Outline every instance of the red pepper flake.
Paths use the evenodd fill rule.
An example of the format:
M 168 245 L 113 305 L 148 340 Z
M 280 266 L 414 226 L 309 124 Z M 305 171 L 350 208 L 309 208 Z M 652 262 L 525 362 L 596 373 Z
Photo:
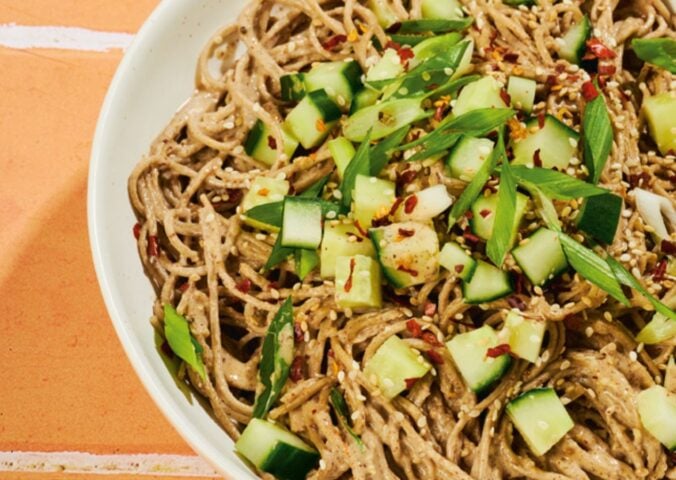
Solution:
M 420 273 L 416 270 L 415 270 L 403 265 L 399 265 L 397 268 L 398 271 L 403 271 L 401 272 L 407 273 L 414 277 L 417 277 Z
M 616 72 L 616 67 L 613 65 L 600 65 L 598 68 L 598 74 L 601 75 L 609 75 L 607 76 L 614 75 Z
M 470 220 L 473 219 L 473 212 L 468 210 L 465 214 L 464 214 L 466 218 Z
M 500 92 L 500 96 L 503 101 L 507 106 L 511 105 L 511 97 L 507 92 L 505 89 L 501 89 Z
M 240 282 L 236 284 L 236 289 L 241 292 L 245 294 L 247 294 L 250 290 L 252 286 L 252 282 L 249 278 L 245 278 L 240 281 Z
M 541 149 L 536 149 L 533 155 L 533 162 L 535 167 L 542 167 L 543 163 L 541 157 Z
M 652 273 L 652 277 L 655 282 L 661 282 L 664 278 L 666 273 L 667 267 L 667 259 L 662 259 L 655 267 Z
M 422 334 L 422 329 L 419 323 L 414 319 L 411 319 L 406 322 L 407 331 L 408 330 L 414 338 L 420 338 Z
M 546 115 L 543 113 L 537 114 L 538 126 L 541 131 L 544 128 L 546 119 Z
M 446 110 L 446 106 L 442 105 L 441 105 L 436 108 L 434 116 L 434 120 L 438 122 L 440 122 L 443 120 L 444 114 Z
M 643 185 L 648 186 L 650 185 L 651 177 L 650 173 L 644 172 L 639 173 L 641 174 L 632 174 L 628 176 L 628 182 L 632 188 L 642 187 Z
M 386 32 L 392 34 L 392 33 L 396 34 L 401 28 L 402 27 L 402 23 L 400 22 L 396 22 L 386 29 Z
M 138 240 L 140 237 L 141 225 L 140 223 L 136 223 L 133 228 L 133 234 L 136 240 Z
M 549 75 L 546 79 L 546 84 L 551 87 L 556 85 L 557 83 L 557 76 L 555 75 Z
M 483 218 L 487 218 L 492 213 L 491 210 L 487 209 L 484 209 L 479 212 L 481 217 Z
M 516 308 L 521 311 L 525 311 L 527 308 L 527 306 L 523 300 L 516 296 L 511 296 L 507 298 L 507 302 L 512 308 Z
M 302 329 L 301 324 L 298 322 L 294 322 L 294 339 L 296 344 L 302 343 L 304 340 L 304 333 Z
M 402 188 L 411 183 L 417 176 L 417 172 L 413 170 L 407 170 L 397 175 L 397 187 Z
M 424 331 L 422 334 L 422 340 L 426 343 L 434 347 L 440 347 L 444 345 L 439 341 L 434 333 L 430 331 Z
M 508 52 L 504 54 L 503 59 L 505 61 L 510 63 L 514 63 L 518 61 L 519 55 L 520 54 L 512 52 Z
M 591 101 L 598 97 L 599 93 L 594 84 L 590 80 L 582 84 L 582 94 L 586 101 Z
M 467 241 L 473 244 L 476 244 L 480 242 L 480 238 L 472 233 L 467 227 L 463 233 L 463 238 Z
M 404 199 L 400 197 L 398 198 L 396 198 L 396 199 L 392 206 L 390 210 L 389 215 L 394 215 L 401 204 L 403 203 Z
M 427 357 L 435 364 L 439 365 L 443 365 L 444 361 L 442 355 L 434 349 L 431 349 L 426 352 Z
M 661 243 L 661 249 L 665 254 L 670 255 L 676 255 L 676 243 L 667 240 L 663 240 Z
M 398 232 L 400 236 L 404 237 L 409 238 L 415 235 L 415 231 L 411 229 L 409 229 L 399 228 Z
M 400 63 L 405 66 L 407 66 L 410 59 L 414 58 L 415 54 L 411 48 L 407 47 L 402 47 L 399 43 L 392 41 L 387 41 L 386 48 L 394 49 L 397 53 L 400 59 Z
M 555 67 L 556 72 L 560 74 L 561 73 L 563 73 L 566 69 L 567 68 L 565 64 L 558 63 Z
M 274 290 L 272 289 L 278 290 L 280 287 L 279 283 L 276 281 L 272 281 L 267 285 L 267 289 L 270 290 Z
M 506 354 L 511 354 L 511 348 L 509 344 L 501 344 L 494 347 L 488 348 L 486 353 L 486 357 L 491 358 L 496 358 Z
M 406 199 L 404 207 L 404 212 L 407 214 L 411 214 L 414 210 L 416 207 L 418 203 L 418 199 L 416 195 L 412 195 Z
M 277 149 L 277 142 L 274 136 L 270 135 L 269 135 L 267 139 L 268 145 L 270 149 L 275 150 Z
M 361 235 L 365 238 L 368 238 L 368 233 L 364 230 L 359 221 L 360 220 L 355 220 L 354 223 L 355 227 L 358 231 L 360 235 Z
M 148 237 L 147 254 L 152 257 L 156 257 L 159 256 L 159 251 L 158 240 L 157 236 L 153 235 L 152 235 Z
M 301 356 L 296 356 L 293 361 L 290 368 L 290 377 L 293 382 L 296 383 L 304 378 L 304 358 Z
M 183 293 L 184 293 L 189 289 L 190 285 L 191 284 L 187 281 L 186 281 L 178 287 L 179 291 Z
M 389 215 L 386 215 L 381 217 L 375 218 L 372 221 L 372 225 L 374 228 L 387 226 L 391 224 L 392 222 L 389 217 Z M 364 240 L 358 237 L 358 241 L 362 241 Z
M 333 358 L 331 359 L 335 358 L 335 352 L 331 349 L 329 349 L 327 353 L 328 357 Z
M 454 266 L 454 270 L 457 274 L 461 274 L 464 270 L 465 266 L 459 264 Z
M 339 45 L 347 41 L 347 36 L 342 34 L 338 34 L 331 37 L 325 42 L 322 45 L 325 50 L 330 51 Z
M 402 46 L 398 43 L 392 40 L 390 40 L 386 43 L 385 48 L 386 49 L 392 49 L 396 51 L 398 51 L 401 47 Z
M 427 302 L 424 307 L 424 314 L 427 316 L 431 317 L 435 315 L 437 309 L 437 305 L 436 304 L 431 302 Z
M 587 52 L 586 59 L 590 54 L 592 58 L 597 58 L 601 60 L 613 59 L 617 56 L 615 52 L 603 44 L 599 39 L 594 37 L 586 42 Z
M 418 377 L 416 378 L 408 378 L 404 380 L 406 385 L 406 389 L 409 390 L 411 390 L 416 383 L 420 378 Z
M 350 271 L 349 276 L 344 286 L 344 291 L 348 293 L 351 291 L 353 284 L 353 277 L 354 271 L 356 264 L 355 258 L 351 258 L 350 261 Z

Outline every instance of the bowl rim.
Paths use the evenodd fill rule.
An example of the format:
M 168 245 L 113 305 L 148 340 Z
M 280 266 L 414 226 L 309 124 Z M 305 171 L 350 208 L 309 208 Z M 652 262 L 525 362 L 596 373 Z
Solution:
M 106 93 L 97 121 L 90 154 L 87 187 L 87 218 L 90 249 L 97 279 L 107 312 L 128 359 L 145 389 L 164 416 L 191 448 L 211 465 L 218 473 L 231 476 L 244 473 L 246 467 L 240 462 L 222 453 L 189 419 L 178 403 L 168 400 L 163 392 L 164 388 L 146 359 L 144 352 L 135 345 L 139 341 L 133 333 L 124 326 L 127 316 L 115 300 L 113 275 L 107 265 L 105 248 L 103 244 L 104 235 L 101 207 L 98 201 L 96 185 L 101 183 L 105 139 L 107 132 L 115 118 L 113 112 L 117 97 L 129 77 L 133 75 L 134 65 L 139 55 L 143 54 L 144 47 L 156 34 L 165 17 L 171 17 L 174 10 L 181 7 L 182 0 L 161 0 L 137 32 L 119 64 Z

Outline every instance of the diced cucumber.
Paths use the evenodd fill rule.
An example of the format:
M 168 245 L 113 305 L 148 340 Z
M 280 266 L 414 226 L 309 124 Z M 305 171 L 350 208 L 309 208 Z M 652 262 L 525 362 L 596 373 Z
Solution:
M 616 234 L 623 206 L 623 201 L 622 197 L 610 193 L 591 197 L 585 199 L 577 218 L 577 227 L 581 230 L 595 238 L 607 244 L 612 244 Z
M 494 143 L 492 140 L 483 138 L 476 138 L 468 136 L 463 136 L 450 153 L 448 160 L 448 164 L 452 177 L 468 182 L 472 180 L 477 172 L 488 158 L 491 154 L 494 148 Z
M 375 14 L 381 27 L 386 29 L 399 21 L 399 19 L 385 0 L 368 0 L 367 5 L 370 10 Z
M 348 110 L 354 96 L 362 87 L 361 77 L 363 73 L 358 62 L 352 60 L 348 61 L 341 61 L 316 64 L 309 72 L 305 74 L 304 79 L 306 90 L 310 92 L 322 89 L 324 89 L 329 97 L 344 111 Z
M 320 144 L 328 135 L 331 129 L 341 117 L 341 112 L 339 108 L 329 97 L 324 90 L 317 90 L 308 93 L 292 111 L 288 115 L 286 119 L 286 124 L 294 136 L 298 139 L 305 149 L 310 149 Z
M 487 355 L 488 349 L 496 347 L 499 343 L 498 335 L 490 325 L 485 325 L 476 330 L 454 336 L 446 345 L 453 359 L 455 364 L 469 388 L 479 394 L 485 393 L 507 370 L 511 363 L 511 358 L 507 353 L 494 358 Z
M 661 386 L 657 385 L 639 393 L 637 400 L 639 415 L 644 428 L 671 451 L 676 450 L 676 396 L 671 393 Z
M 559 42 L 559 56 L 573 64 L 579 64 L 585 53 L 586 47 L 586 42 L 589 38 L 591 34 L 592 28 L 589 18 L 585 15 L 580 21 L 572 26 Z
M 380 91 L 366 87 L 355 94 L 350 110 L 350 114 L 353 114 L 362 109 L 366 107 L 374 105 L 380 97 L 381 93 Z
M 449 20 L 462 18 L 464 15 L 461 4 L 456 0 L 423 0 L 422 5 L 422 17 L 429 19 L 447 19 Z
M 304 97 L 306 92 L 303 73 L 294 73 L 281 76 L 280 78 L 281 90 L 281 98 L 285 101 L 299 101 Z
M 258 418 L 253 418 L 235 444 L 236 451 L 249 461 L 259 470 L 273 475 L 280 480 L 304 480 L 309 472 L 316 467 L 320 457 L 318 452 L 295 435 L 278 425 Z
M 339 176 L 342 180 L 345 169 L 354 156 L 356 151 L 352 143 L 346 137 L 339 137 L 329 141 L 328 146 L 329 150 L 336 165 Z
M 363 142 L 371 129 L 371 140 L 378 140 L 405 126 L 426 117 L 425 111 L 421 106 L 421 100 L 413 98 L 399 99 L 386 101 L 360 110 L 348 118 L 343 127 L 343 133 L 345 137 L 354 142 Z
M 408 346 L 403 340 L 396 336 L 392 336 L 381 345 L 376 352 L 366 363 L 364 373 L 367 378 L 379 388 L 385 398 L 392 399 L 407 388 L 407 380 L 418 379 L 426 375 L 431 368 L 419 352 Z
M 535 363 L 540 353 L 546 328 L 546 321 L 542 321 L 534 319 L 526 318 L 513 310 L 508 313 L 506 318 L 504 328 L 500 331 L 499 336 L 502 342 L 510 345 L 511 352 L 521 358 L 533 363 Z
M 320 258 L 316 250 L 300 249 L 296 249 L 295 256 L 295 261 L 296 273 L 301 280 L 304 280 L 307 275 L 318 266 L 320 262 Z
M 267 165 L 272 166 L 277 160 L 281 151 L 273 134 L 271 129 L 258 120 L 254 125 L 248 136 L 244 146 L 247 154 L 256 160 Z M 288 130 L 285 126 L 282 126 L 283 143 L 283 152 L 288 157 L 286 158 L 291 159 L 298 146 L 299 142 Z
M 385 277 L 395 288 L 403 288 L 427 282 L 436 278 L 438 271 L 439 243 L 436 231 L 428 225 L 413 222 L 397 223 L 384 227 L 368 230 L 372 240 Z
M 244 197 L 241 204 L 244 215 L 244 223 L 253 227 L 270 231 L 278 231 L 278 228 L 246 217 L 246 212 L 255 207 L 272 203 L 281 202 L 288 193 L 290 188 L 289 182 L 283 179 L 260 176 L 257 176 L 252 183 L 250 189 Z
M 470 281 L 477 267 L 477 261 L 458 244 L 455 242 L 450 242 L 445 244 L 440 253 L 439 258 L 440 265 L 450 271 L 452 274 L 465 281 Z
M 392 182 L 374 177 L 370 177 L 358 175 L 355 182 L 355 187 L 353 195 L 354 209 L 354 216 L 363 229 L 368 229 L 372 224 L 372 219 L 386 216 L 395 200 L 395 193 L 396 185 Z
M 368 256 L 358 255 L 354 256 L 341 256 L 337 258 L 335 270 L 335 290 L 336 302 L 340 308 L 380 308 L 382 304 L 381 289 L 381 275 L 380 266 L 377 261 Z
M 395 219 L 397 222 L 414 221 L 423 223 L 433 219 L 448 209 L 454 203 L 444 184 L 438 184 L 413 194 L 405 199 L 395 213 Z
M 650 134 L 663 155 L 672 154 L 676 153 L 676 134 L 674 134 L 676 127 L 676 92 L 672 91 L 645 98 L 643 104 L 643 109 L 648 125 Z
M 527 391 L 507 404 L 506 411 L 509 417 L 533 453 L 537 456 L 542 456 L 548 451 L 574 427 L 574 423 L 555 391 L 551 388 L 540 388 Z
M 295 247 L 307 249 L 315 249 L 319 247 L 322 237 L 322 210 L 321 205 L 318 200 L 309 198 L 299 197 L 286 197 L 284 201 L 281 240 L 282 247 Z
M 505 108 L 506 105 L 500 94 L 502 86 L 497 80 L 490 76 L 486 76 L 482 78 L 466 85 L 460 92 L 452 112 L 456 118 L 470 111 L 486 108 Z
M 667 317 L 661 313 L 656 312 L 651 320 L 637 335 L 636 340 L 639 342 L 650 345 L 665 342 L 676 336 L 676 321 Z
M 545 228 L 541 228 L 528 238 L 527 243 L 521 245 L 513 250 L 512 255 L 524 273 L 534 286 L 542 286 L 557 275 L 568 269 L 568 264 L 557 234 L 554 232 Z
M 463 295 L 466 303 L 473 304 L 478 304 L 492 301 L 509 295 L 512 291 L 512 286 L 508 273 L 488 263 L 479 260 L 471 280 L 463 284 Z
M 479 196 L 471 207 L 472 217 L 470 221 L 472 230 L 476 235 L 485 240 L 489 240 L 493 232 L 499 197 L 498 192 L 487 196 Z M 510 239 L 510 248 L 514 243 L 523 217 L 527 209 L 529 200 L 527 196 L 517 192 L 516 203 L 515 216 Z
M 510 76 L 508 83 L 507 92 L 511 99 L 511 103 L 513 107 L 530 114 L 534 106 L 537 84 L 535 80 L 516 76 Z
M 369 82 L 392 79 L 398 76 L 404 72 L 404 67 L 396 50 L 389 48 L 384 51 L 382 58 L 368 70 L 366 77 L 366 81 Z
M 338 257 L 346 256 L 347 257 L 359 255 L 375 257 L 375 251 L 372 243 L 369 238 L 364 239 L 353 224 L 344 224 L 332 225 L 331 222 L 326 222 L 321 247 L 320 257 L 321 273 L 322 278 L 329 278 L 334 277 L 336 269 L 336 262 Z
M 539 150 L 539 157 L 544 168 L 557 168 L 562 171 L 568 167 L 571 159 L 576 155 L 579 138 L 579 134 L 552 115 L 546 115 L 544 126 L 540 130 L 537 118 L 530 119 L 526 124 L 529 134 L 524 138 L 511 142 L 514 155 L 513 164 L 534 166 L 535 152 Z

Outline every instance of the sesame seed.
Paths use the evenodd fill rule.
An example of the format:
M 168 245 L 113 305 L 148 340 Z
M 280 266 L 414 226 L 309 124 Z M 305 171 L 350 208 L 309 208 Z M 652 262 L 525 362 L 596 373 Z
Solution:
M 633 350 L 629 352 L 629 357 L 632 362 L 635 362 L 637 359 L 637 353 Z
M 585 330 L 585 334 L 587 337 L 591 337 L 594 333 L 594 329 L 590 326 L 588 326 Z

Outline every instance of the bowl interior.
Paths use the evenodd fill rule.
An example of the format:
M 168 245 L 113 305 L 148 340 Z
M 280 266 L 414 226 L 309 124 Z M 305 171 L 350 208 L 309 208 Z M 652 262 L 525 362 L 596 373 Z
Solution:
M 223 473 L 238 479 L 255 479 L 233 452 L 233 443 L 195 397 L 187 398 L 179 389 L 155 349 L 153 331 L 148 321 L 154 294 L 140 263 L 131 231 L 135 221 L 127 196 L 127 179 L 135 165 L 177 109 L 193 92 L 196 63 L 200 52 L 210 36 L 222 26 L 234 22 L 245 0 L 164 0 L 145 24 L 121 64 L 109 91 L 101 113 L 93 146 L 90 168 L 88 199 L 89 232 L 96 271 L 107 307 L 119 337 L 133 366 L 152 397 L 169 420 L 192 447 Z

